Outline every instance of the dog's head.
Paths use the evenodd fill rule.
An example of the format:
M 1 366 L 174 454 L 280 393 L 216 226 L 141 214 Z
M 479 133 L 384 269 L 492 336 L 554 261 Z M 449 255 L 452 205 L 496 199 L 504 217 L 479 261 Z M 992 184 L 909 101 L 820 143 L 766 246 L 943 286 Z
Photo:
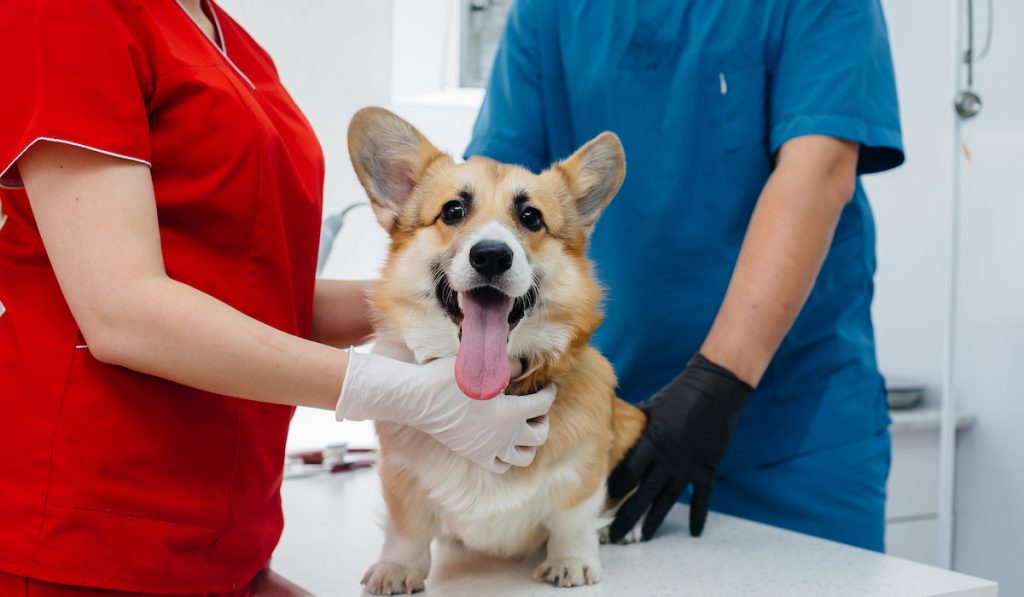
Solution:
M 412 125 L 384 109 L 368 108 L 357 113 L 349 126 L 349 148 L 355 171 L 368 194 L 378 220 L 391 236 L 390 253 L 374 297 L 383 325 L 398 333 L 420 361 L 457 354 L 456 378 L 463 392 L 476 399 L 489 399 L 506 389 L 510 380 L 509 359 L 524 361 L 524 372 L 509 391 L 533 391 L 567 366 L 567 356 L 585 345 L 600 321 L 598 306 L 601 294 L 585 255 L 587 239 L 597 219 L 622 184 L 625 168 L 623 149 L 616 135 L 604 132 L 564 161 L 536 176 L 522 167 L 475 160 L 460 165 L 436 148 Z

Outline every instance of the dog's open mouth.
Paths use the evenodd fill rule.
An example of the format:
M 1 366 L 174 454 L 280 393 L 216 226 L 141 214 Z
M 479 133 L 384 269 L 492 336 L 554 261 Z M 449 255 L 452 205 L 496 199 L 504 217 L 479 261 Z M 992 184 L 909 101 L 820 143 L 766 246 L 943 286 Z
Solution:
M 492 287 L 486 286 L 458 293 L 451 289 L 444 275 L 439 275 L 436 290 L 437 298 L 449 316 L 460 328 L 460 345 L 456 361 L 455 375 L 460 389 L 469 397 L 480 400 L 488 400 L 499 394 L 507 387 L 510 377 L 507 345 L 509 332 L 525 315 L 536 299 L 537 290 L 533 286 L 524 296 L 513 298 Z

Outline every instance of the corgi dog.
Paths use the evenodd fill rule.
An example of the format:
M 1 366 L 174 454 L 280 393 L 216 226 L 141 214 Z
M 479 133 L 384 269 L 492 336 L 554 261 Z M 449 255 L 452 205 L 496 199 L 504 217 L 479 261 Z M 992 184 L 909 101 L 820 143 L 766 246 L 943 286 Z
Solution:
M 488 399 L 500 393 L 523 396 L 555 383 L 558 393 L 549 413 L 549 436 L 528 467 L 514 467 L 503 474 L 493 473 L 455 454 L 428 435 L 410 427 L 378 421 L 380 447 L 379 472 L 388 513 L 383 551 L 362 581 L 374 595 L 422 591 L 429 567 L 432 538 L 444 533 L 477 551 L 506 558 L 526 555 L 546 547 L 546 558 L 533 574 L 536 580 L 568 587 L 600 581 L 599 529 L 608 522 L 605 487 L 607 476 L 637 440 L 646 422 L 643 412 L 615 396 L 616 379 L 611 364 L 587 343 L 601 320 L 599 305 L 602 295 L 585 252 L 590 231 L 624 179 L 625 161 L 622 145 L 613 133 L 602 133 L 565 160 L 536 175 L 521 167 L 483 160 L 458 163 L 432 145 L 415 127 L 385 109 L 365 108 L 355 115 L 347 133 L 352 162 L 378 219 L 391 237 L 388 259 L 372 293 L 379 341 L 404 344 L 417 362 L 456 355 L 455 378 L 462 392 L 474 399 Z M 509 362 L 523 366 L 513 377 Z

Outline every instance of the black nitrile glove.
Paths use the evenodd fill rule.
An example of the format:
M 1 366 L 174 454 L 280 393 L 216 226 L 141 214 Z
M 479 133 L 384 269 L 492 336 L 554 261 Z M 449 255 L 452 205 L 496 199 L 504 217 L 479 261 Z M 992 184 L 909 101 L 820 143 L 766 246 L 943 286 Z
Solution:
M 648 512 L 642 528 L 642 539 L 649 541 L 687 485 L 693 484 L 689 524 L 691 535 L 700 536 L 707 517 L 712 483 L 737 422 L 739 414 L 753 389 L 729 371 L 696 354 L 690 361 L 685 370 L 650 400 L 639 405 L 649 417 L 645 430 L 636 444 L 612 473 L 608 482 L 609 498 L 620 499 L 639 485 L 637 491 L 620 508 L 610 528 L 610 542 L 618 542 L 633 528 L 643 515 Z

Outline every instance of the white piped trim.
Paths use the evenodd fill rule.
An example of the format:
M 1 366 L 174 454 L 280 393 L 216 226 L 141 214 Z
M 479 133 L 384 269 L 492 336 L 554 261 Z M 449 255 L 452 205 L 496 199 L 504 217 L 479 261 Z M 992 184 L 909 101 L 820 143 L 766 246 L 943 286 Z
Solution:
M 74 347 L 77 349 L 87 349 L 89 345 L 85 344 L 78 344 Z
M 180 0 L 176 0 L 177 3 L 188 18 L 208 42 L 216 48 L 230 66 L 247 84 L 253 91 L 257 88 L 248 77 L 232 60 L 228 55 L 226 43 L 217 13 L 217 7 L 211 2 L 205 2 L 212 17 L 213 24 L 217 32 L 219 44 L 210 39 L 195 20 Z
M 37 143 L 43 141 L 59 143 L 76 147 L 102 154 L 143 164 L 151 168 L 152 164 L 145 160 L 96 148 L 91 146 L 57 138 L 47 137 L 37 137 L 24 148 L 4 170 L 0 171 L 0 188 L 9 189 L 15 189 L 24 188 L 20 177 L 15 181 L 7 177 L 8 173 L 22 156 Z
M 0 301 L 0 317 L 4 316 L 6 312 L 6 308 L 2 301 Z
M 217 32 L 218 44 L 216 44 L 225 56 L 227 56 L 227 47 L 226 42 L 217 13 L 217 7 L 211 2 L 207 1 L 206 4 L 211 14 L 214 26 Z

